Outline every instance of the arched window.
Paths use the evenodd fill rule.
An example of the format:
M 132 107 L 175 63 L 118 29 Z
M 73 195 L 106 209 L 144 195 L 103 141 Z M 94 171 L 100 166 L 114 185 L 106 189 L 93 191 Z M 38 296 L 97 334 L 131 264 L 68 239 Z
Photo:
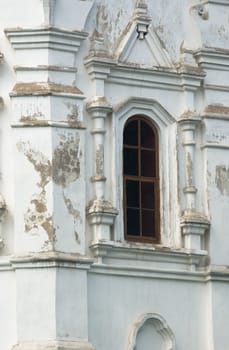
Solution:
M 124 224 L 125 240 L 152 242 L 158 243 L 160 240 L 160 209 L 159 186 L 159 169 L 158 134 L 155 126 L 146 118 L 142 116 L 134 116 L 127 120 L 124 128 L 123 141 L 123 164 L 124 218 Z

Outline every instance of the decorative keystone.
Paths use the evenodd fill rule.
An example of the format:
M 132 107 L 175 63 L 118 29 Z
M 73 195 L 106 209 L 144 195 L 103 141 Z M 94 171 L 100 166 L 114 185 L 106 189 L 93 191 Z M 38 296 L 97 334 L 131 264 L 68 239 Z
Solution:
M 112 107 L 110 103 L 108 102 L 104 96 L 95 96 L 94 98 L 89 101 L 88 102 L 86 106 L 87 110 L 91 113 L 95 112 L 99 110 L 100 111 L 102 111 L 107 114 L 106 115 L 110 112 L 112 112 Z

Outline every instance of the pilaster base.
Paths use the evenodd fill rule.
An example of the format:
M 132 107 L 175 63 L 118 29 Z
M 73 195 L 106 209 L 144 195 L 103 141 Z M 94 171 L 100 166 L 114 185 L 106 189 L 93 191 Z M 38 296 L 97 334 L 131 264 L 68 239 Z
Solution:
M 49 341 L 47 342 L 38 342 L 40 343 L 34 342 L 25 342 L 17 344 L 13 346 L 12 350 L 95 350 L 95 348 L 88 342 L 77 342 L 57 341 Z

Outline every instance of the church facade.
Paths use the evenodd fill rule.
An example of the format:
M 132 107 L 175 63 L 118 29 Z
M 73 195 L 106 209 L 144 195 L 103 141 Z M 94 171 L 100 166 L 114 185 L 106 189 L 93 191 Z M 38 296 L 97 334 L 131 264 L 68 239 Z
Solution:
M 227 350 L 229 346 L 229 231 L 227 222 L 229 208 L 229 0 L 1 0 L 0 9 L 0 150 L 0 350 L 183 350 Z

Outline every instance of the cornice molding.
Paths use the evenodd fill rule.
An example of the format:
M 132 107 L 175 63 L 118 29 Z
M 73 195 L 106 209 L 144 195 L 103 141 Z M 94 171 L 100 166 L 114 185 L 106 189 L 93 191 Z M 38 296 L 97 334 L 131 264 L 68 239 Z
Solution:
M 82 41 L 88 36 L 88 33 L 81 31 L 71 31 L 55 27 L 41 27 L 39 28 L 9 28 L 5 29 L 5 33 L 14 49 L 16 50 L 41 49 L 51 49 L 68 52 L 78 52 L 80 46 Z
M 139 64 L 133 64 L 121 63 L 113 58 L 104 56 L 103 57 L 93 56 L 88 56 L 85 60 L 85 65 L 92 80 L 98 79 L 124 85 L 129 85 L 160 89 L 182 91 L 185 89 L 193 90 L 194 91 L 200 87 L 202 81 L 204 80 L 205 74 L 202 70 L 195 71 L 191 70 L 182 70 L 178 71 L 174 68 L 170 68 L 154 67 L 150 68 L 143 67 Z
M 36 253 L 32 255 L 28 256 L 14 256 L 10 257 L 9 261 L 14 269 L 24 269 L 33 268 L 48 267 L 52 268 L 59 267 L 64 267 L 84 269 L 89 269 L 94 260 L 92 258 L 78 254 L 63 253 L 57 252 L 50 252 L 43 253 Z
M 206 69 L 218 70 L 227 71 L 229 70 L 229 51 L 228 49 L 213 47 L 205 47 L 194 51 L 193 54 L 198 63 L 201 68 Z

